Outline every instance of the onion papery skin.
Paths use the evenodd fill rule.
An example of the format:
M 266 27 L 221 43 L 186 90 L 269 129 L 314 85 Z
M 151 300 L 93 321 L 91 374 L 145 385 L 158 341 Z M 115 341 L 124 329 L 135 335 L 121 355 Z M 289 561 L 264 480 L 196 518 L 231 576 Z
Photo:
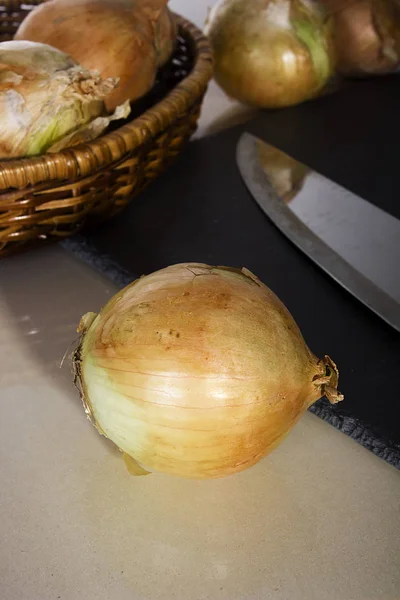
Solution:
M 114 117 L 107 114 L 105 100 L 116 87 L 116 79 L 109 78 L 105 80 L 79 65 L 68 55 L 49 45 L 26 41 L 5 41 L 0 44 L 0 160 L 38 155 L 45 152 L 62 148 L 91 139 L 103 132 Z M 120 108 L 124 114 L 128 114 L 130 110 L 129 106 Z
M 227 95 L 249 105 L 261 108 L 279 108 L 294 105 L 315 97 L 323 90 L 334 74 L 335 64 L 335 56 L 332 33 L 332 23 L 319 3 L 312 0 L 220 0 L 210 12 L 205 31 L 210 39 L 215 61 L 215 79 Z
M 132 102 L 147 93 L 153 86 L 158 68 L 168 60 L 175 46 L 177 30 L 175 21 L 164 0 L 50 0 L 34 8 L 19 27 L 15 39 L 28 40 L 49 44 L 71 55 L 75 60 L 88 69 L 98 71 L 102 77 L 118 77 L 119 85 L 106 99 L 107 110 L 111 111 L 128 100 Z
M 81 322 L 82 341 L 75 357 L 75 365 L 87 414 L 100 432 L 109 438 L 125 453 L 147 470 L 198 479 L 223 477 L 240 471 L 255 464 L 279 443 L 309 406 L 325 393 L 333 403 L 343 398 L 336 389 L 338 374 L 335 365 L 328 357 L 319 361 L 307 347 L 297 326 L 287 309 L 271 291 L 247 270 L 240 271 L 194 263 L 173 265 L 137 280 L 115 296 L 97 316 L 90 312 Z
M 344 0 L 323 0 L 332 16 L 335 48 L 337 57 L 337 71 L 344 76 L 353 77 L 358 77 L 387 74 L 397 69 L 400 63 L 400 7 L 392 0 L 353 0 L 345 2 Z

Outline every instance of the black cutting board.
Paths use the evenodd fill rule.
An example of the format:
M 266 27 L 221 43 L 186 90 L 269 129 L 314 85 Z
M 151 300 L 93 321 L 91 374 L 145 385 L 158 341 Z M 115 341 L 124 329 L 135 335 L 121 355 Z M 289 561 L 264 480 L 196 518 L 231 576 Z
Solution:
M 249 123 L 191 143 L 172 168 L 155 182 L 120 215 L 85 237 L 101 252 L 108 254 L 121 266 L 136 274 L 148 273 L 172 263 L 194 261 L 248 268 L 258 275 L 286 304 L 298 323 L 310 348 L 317 355 L 329 354 L 338 364 L 340 371 L 340 388 L 346 400 L 329 412 L 329 420 L 338 426 L 353 428 L 354 437 L 377 436 L 378 441 L 370 447 L 381 456 L 385 445 L 396 453 L 400 442 L 400 410 L 398 378 L 400 371 L 400 335 L 361 304 L 317 267 L 286 239 L 263 214 L 250 196 L 241 179 L 235 163 L 236 143 L 243 130 L 254 133 L 400 218 L 398 186 L 400 125 L 398 110 L 400 104 L 400 77 L 395 76 L 350 84 L 343 91 L 291 109 L 262 113 Z M 319 415 L 327 418 L 322 404 Z

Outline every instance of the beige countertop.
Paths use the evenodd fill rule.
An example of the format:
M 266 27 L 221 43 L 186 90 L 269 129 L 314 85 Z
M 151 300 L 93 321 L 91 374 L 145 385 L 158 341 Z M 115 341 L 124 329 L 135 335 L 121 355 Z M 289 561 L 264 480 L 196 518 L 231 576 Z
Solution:
M 379 600 L 400 600 L 400 473 L 312 414 L 307 413 L 284 442 L 271 454 L 250 470 L 222 480 L 196 482 L 159 475 L 133 479 L 127 472 L 118 450 L 98 434 L 86 418 L 72 380 L 70 362 L 60 363 L 72 340 L 81 315 L 90 310 L 97 311 L 116 290 L 113 284 L 57 246 L 0 261 L 0 600 L 12 600 Z M 230 101 L 213 85 L 206 100 L 199 136 L 211 130 L 228 114 L 243 115 L 243 109 Z M 207 2 L 174 1 L 170 6 L 202 23 Z

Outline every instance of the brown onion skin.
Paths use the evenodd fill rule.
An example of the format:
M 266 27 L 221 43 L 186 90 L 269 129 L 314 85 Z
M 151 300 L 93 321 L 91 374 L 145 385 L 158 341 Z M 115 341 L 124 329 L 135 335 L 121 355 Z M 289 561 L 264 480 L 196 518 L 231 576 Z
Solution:
M 392 0 L 322 0 L 333 18 L 334 37 L 337 59 L 337 71 L 346 76 L 355 77 L 385 74 L 393 71 L 400 65 L 400 13 L 399 9 Z
M 177 24 L 172 13 L 166 7 L 155 22 L 156 32 L 156 45 L 158 58 L 157 59 L 157 66 L 164 66 L 168 61 L 170 59 L 176 45 L 177 33 Z
M 168 60 L 174 48 L 176 36 L 176 25 L 166 5 L 166 0 L 51 0 L 36 7 L 24 20 L 18 30 L 15 39 L 35 41 L 49 44 L 69 54 L 80 64 L 91 70 L 97 70 L 104 77 L 119 77 L 119 86 L 106 100 L 107 108 L 110 112 L 126 101 L 138 99 L 150 90 L 154 83 L 157 69 Z
M 84 319 L 81 324 L 84 335 L 76 361 L 86 411 L 99 431 L 114 441 L 120 448 L 149 470 L 196 479 L 223 477 L 243 470 L 255 464 L 278 444 L 312 403 L 326 393 L 332 403 L 343 399 L 336 389 L 338 376 L 336 367 L 328 357 L 320 361 L 311 353 L 290 313 L 275 295 L 251 273 L 215 268 L 200 264 L 186 263 L 161 270 L 132 284 L 108 303 L 94 322 L 88 326 Z M 101 412 L 89 392 L 87 376 L 91 360 L 100 368 L 109 368 L 110 387 L 128 398 L 122 414 L 126 415 L 133 410 L 140 422 L 141 442 L 133 449 L 123 435 L 119 440 L 109 429 L 109 423 L 101 420 Z
M 279 37 L 281 41 L 280 46 L 272 41 L 268 53 L 261 50 L 259 53 L 254 53 L 250 68 L 237 69 L 243 52 L 240 45 L 221 47 L 220 53 L 218 44 L 213 45 L 216 64 L 215 73 L 215 79 L 228 96 L 236 99 L 245 104 L 263 108 L 280 108 L 297 104 L 315 95 L 319 89 L 314 75 L 312 62 L 307 51 L 296 41 L 290 33 L 280 32 Z M 287 85 L 280 75 L 280 54 L 284 46 L 295 58 L 293 66 L 294 79 L 298 70 L 302 74 L 295 85 Z M 264 69 L 269 75 L 269 83 L 267 87 L 264 80 L 258 76 Z M 227 37 L 231 37 L 229 29 L 226 33 Z
M 260 108 L 281 108 L 297 104 L 315 97 L 322 91 L 334 71 L 335 59 L 330 20 L 325 18 L 315 2 L 315 22 L 325 44 L 325 50 L 330 66 L 330 72 L 321 80 L 317 75 L 311 54 L 306 46 L 296 35 L 293 29 L 279 28 L 269 21 L 265 11 L 275 3 L 279 5 L 279 0 L 226 0 L 224 12 L 215 14 L 211 12 L 206 27 L 206 32 L 210 40 L 214 55 L 215 65 L 214 78 L 227 95 L 243 103 Z M 298 8 L 302 3 L 292 0 L 290 10 L 299 18 Z M 283 60 L 284 54 L 288 60 Z

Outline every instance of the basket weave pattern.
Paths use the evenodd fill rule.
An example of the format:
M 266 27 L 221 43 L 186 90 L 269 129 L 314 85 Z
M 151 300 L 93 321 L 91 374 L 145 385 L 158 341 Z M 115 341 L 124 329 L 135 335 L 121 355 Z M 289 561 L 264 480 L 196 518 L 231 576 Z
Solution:
M 91 226 L 121 211 L 131 199 L 172 163 L 196 128 L 203 97 L 212 74 L 212 59 L 208 43 L 199 30 L 189 22 L 177 16 L 180 36 L 190 50 L 192 63 L 179 83 L 174 83 L 155 104 L 121 127 L 86 144 L 67 149 L 54 154 L 46 154 L 33 158 L 0 160 L 0 257 L 72 235 L 83 227 Z M 0 1 L 0 41 L 10 40 L 27 13 L 42 0 L 19 1 L 13 0 Z

